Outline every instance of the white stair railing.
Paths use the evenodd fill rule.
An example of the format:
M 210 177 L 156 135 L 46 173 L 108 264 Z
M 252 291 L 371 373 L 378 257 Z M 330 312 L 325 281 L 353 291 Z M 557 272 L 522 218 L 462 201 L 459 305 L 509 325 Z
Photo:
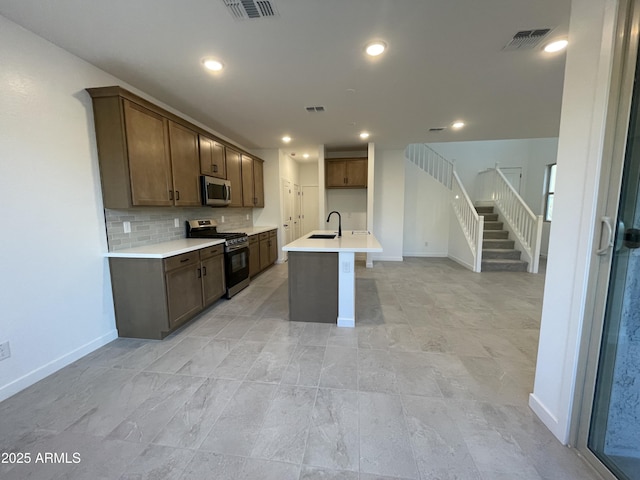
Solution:
M 538 273 L 543 220 L 541 215 L 535 215 L 504 175 L 497 165 L 495 169 L 490 169 L 480 172 L 478 185 L 480 189 L 478 193 L 478 199 L 482 201 L 491 201 L 497 208 L 499 213 L 514 234 L 525 258 L 529 265 L 527 270 L 532 273 Z
M 474 260 L 473 272 L 481 272 L 482 254 L 482 248 L 484 232 L 484 216 L 479 216 L 458 175 L 454 170 L 452 173 L 452 205 L 473 256 Z
M 410 144 L 405 150 L 405 157 L 415 164 L 449 189 L 451 189 L 454 169 L 454 163 L 440 155 L 426 144 Z

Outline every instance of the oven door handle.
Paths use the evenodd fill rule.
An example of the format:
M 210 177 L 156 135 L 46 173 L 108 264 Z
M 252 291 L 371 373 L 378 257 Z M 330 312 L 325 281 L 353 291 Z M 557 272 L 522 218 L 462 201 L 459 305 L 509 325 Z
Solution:
M 246 244 L 238 244 L 228 247 L 227 248 L 227 252 L 234 252 L 238 250 L 246 248 L 248 249 L 248 243 Z

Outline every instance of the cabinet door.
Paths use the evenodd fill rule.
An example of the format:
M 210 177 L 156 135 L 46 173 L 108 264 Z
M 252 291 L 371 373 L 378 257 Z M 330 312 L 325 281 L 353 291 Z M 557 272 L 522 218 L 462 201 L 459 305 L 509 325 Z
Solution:
M 346 161 L 346 173 L 348 186 L 353 187 L 358 187 L 367 188 L 367 173 L 368 159 L 364 158 L 354 159 Z
M 250 241 L 249 248 L 249 259 L 250 273 L 250 277 L 253 277 L 261 271 L 260 258 L 260 243 L 257 239 L 254 241 Z
M 278 255 L 277 233 L 275 231 L 271 231 L 269 238 L 269 264 L 272 264 L 276 262 Z
M 224 255 L 216 255 L 201 262 L 202 274 L 202 283 L 204 307 L 218 300 L 226 292 L 224 265 Z
M 240 153 L 230 148 L 226 148 L 226 161 L 227 179 L 229 180 L 231 187 L 231 202 L 229 206 L 234 207 L 243 207 L 243 191 L 242 180 L 241 157 Z
M 264 270 L 266 268 L 270 265 L 270 248 L 269 243 L 270 243 L 268 238 L 260 241 L 260 270 Z
M 327 160 L 325 165 L 326 171 L 326 187 L 331 188 L 345 187 L 347 181 L 346 177 L 345 160 Z
M 256 204 L 254 195 L 253 158 L 243 154 L 242 157 L 242 178 L 243 200 L 243 206 L 248 207 L 252 207 Z
M 263 167 L 263 160 L 254 159 L 253 166 L 253 178 L 255 202 L 255 207 L 264 207 L 264 190 Z
M 123 100 L 126 138 L 131 188 L 131 201 L 133 206 L 169 206 L 173 204 L 173 192 L 167 123 L 165 118 L 155 113 L 127 100 Z
M 187 266 L 175 269 L 166 273 L 166 287 L 169 316 L 169 327 L 172 328 L 182 323 L 193 316 L 202 309 L 202 290 L 201 269 L 197 266 L 189 265 Z
M 200 206 L 201 202 L 199 182 L 200 166 L 198 151 L 198 133 L 169 120 L 169 136 L 171 156 L 171 162 L 173 178 L 174 202 L 175 206 Z
M 220 178 L 226 179 L 225 146 L 209 138 L 199 134 L 200 160 L 200 170 L 203 175 L 208 175 Z

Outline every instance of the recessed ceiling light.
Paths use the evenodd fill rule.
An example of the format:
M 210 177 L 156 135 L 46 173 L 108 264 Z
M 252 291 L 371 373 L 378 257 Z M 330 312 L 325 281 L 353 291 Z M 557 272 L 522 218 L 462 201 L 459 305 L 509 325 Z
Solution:
M 370 43 L 367 45 L 365 50 L 368 55 L 373 56 L 378 56 L 383 53 L 386 49 L 387 45 L 384 42 L 380 41 L 377 41 Z
M 206 58 L 202 60 L 202 62 L 203 66 L 207 69 L 211 71 L 220 71 L 224 68 L 223 64 L 219 61 L 211 58 Z
M 455 129 L 460 129 L 464 127 L 465 125 L 465 123 L 461 121 L 456 121 L 450 126 Z
M 283 136 L 282 139 L 283 142 L 288 143 L 291 141 L 291 137 L 287 136 Z
M 309 154 L 308 153 L 304 153 L 303 155 L 303 159 L 304 157 L 305 159 L 309 158 Z
M 362 132 L 358 135 L 361 137 L 359 138 L 366 139 L 371 135 L 367 132 Z
M 550 43 L 545 46 L 544 49 L 545 52 L 552 53 L 560 51 L 566 48 L 569 42 L 565 39 L 561 39 L 563 40 L 558 40 Z

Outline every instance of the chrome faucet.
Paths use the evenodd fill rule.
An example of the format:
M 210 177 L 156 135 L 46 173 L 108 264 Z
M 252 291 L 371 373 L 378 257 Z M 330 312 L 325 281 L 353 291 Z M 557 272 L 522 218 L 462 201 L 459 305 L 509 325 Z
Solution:
M 327 218 L 327 223 L 330 221 L 331 215 L 335 213 L 336 214 L 338 215 L 339 219 L 338 237 L 341 237 L 342 235 L 341 222 L 341 214 L 337 211 L 334 211 L 330 212 Z

